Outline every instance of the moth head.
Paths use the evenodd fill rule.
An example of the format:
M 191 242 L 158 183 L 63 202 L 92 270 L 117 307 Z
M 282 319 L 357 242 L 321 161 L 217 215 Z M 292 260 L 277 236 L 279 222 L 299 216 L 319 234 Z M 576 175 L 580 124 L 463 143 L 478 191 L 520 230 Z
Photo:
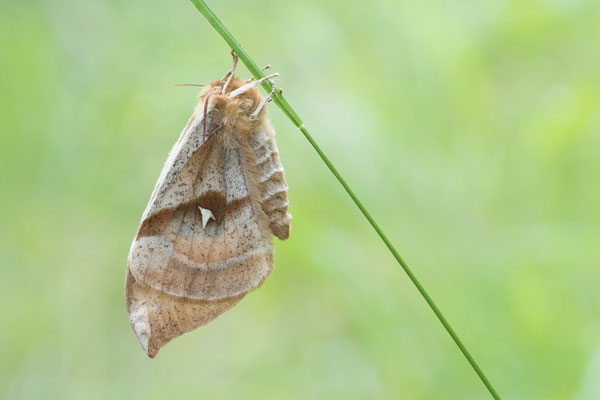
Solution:
M 204 106 L 206 101 L 208 101 L 207 110 L 218 110 L 225 118 L 232 119 L 244 119 L 248 122 L 252 114 L 261 102 L 262 97 L 256 87 L 251 87 L 241 92 L 236 90 L 244 87 L 246 82 L 236 77 L 230 80 L 228 84 L 226 80 L 217 80 L 210 83 L 199 95 L 199 105 Z M 222 93 L 225 86 L 226 93 Z

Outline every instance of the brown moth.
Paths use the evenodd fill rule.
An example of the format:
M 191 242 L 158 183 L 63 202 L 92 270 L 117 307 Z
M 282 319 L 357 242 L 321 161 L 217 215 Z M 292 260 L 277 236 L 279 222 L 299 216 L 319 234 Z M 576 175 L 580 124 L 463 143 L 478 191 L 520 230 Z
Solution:
M 275 89 L 263 99 L 256 86 L 273 75 L 258 81 L 244 81 L 235 76 L 237 58 L 233 52 L 234 66 L 223 79 L 211 82 L 200 93 L 198 106 L 171 151 L 144 213 L 130 250 L 126 274 L 125 297 L 130 323 L 144 351 L 151 359 L 170 340 L 209 322 L 232 307 L 250 291 L 260 286 L 271 273 L 273 266 L 272 234 L 283 240 L 289 238 L 291 217 L 288 213 L 287 187 L 274 136 L 274 131 L 266 116 L 265 105 L 270 101 Z

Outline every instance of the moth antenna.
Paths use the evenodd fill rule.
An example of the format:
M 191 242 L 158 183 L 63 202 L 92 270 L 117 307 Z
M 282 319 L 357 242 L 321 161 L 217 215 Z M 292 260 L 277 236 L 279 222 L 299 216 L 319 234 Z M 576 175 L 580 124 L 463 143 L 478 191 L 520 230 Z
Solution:
M 255 120 L 265 105 L 270 102 L 274 93 L 276 89 L 276 88 L 273 82 L 269 80 L 269 84 L 270 83 L 272 87 L 272 91 L 264 98 L 261 101 L 254 112 L 250 115 L 250 120 Z M 279 89 L 280 93 L 282 92 L 281 88 L 280 90 Z
M 279 73 L 275 73 L 260 79 L 256 81 L 251 82 L 231 92 L 226 96 L 230 98 L 241 94 L 265 81 L 275 77 L 279 77 Z
M 184 86 L 198 86 L 203 87 L 207 85 L 201 84 L 184 83 L 182 84 L 175 84 L 169 85 L 169 87 Z
M 271 64 L 270 66 L 269 64 L 260 69 L 262 70 L 261 71 L 265 72 L 264 71 L 271 68 Z M 253 77 L 251 77 L 245 81 L 247 83 L 252 82 L 255 78 Z
M 207 113 L 208 103 L 211 95 L 209 94 L 206 98 L 203 111 L 203 137 L 202 144 L 204 144 L 206 139 L 207 125 Z
M 238 58 L 234 51 L 232 49 L 231 54 L 233 58 L 233 63 L 232 67 L 229 72 L 228 72 L 224 78 L 225 79 L 227 79 L 224 85 L 223 84 L 222 94 L 224 95 L 231 81 L 234 77 L 237 65 L 238 59 Z

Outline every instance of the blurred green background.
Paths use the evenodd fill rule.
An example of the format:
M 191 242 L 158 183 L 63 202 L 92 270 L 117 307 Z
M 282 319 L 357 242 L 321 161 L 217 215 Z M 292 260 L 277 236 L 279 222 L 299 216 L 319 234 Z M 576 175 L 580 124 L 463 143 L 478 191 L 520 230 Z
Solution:
M 368 399 L 489 399 L 489 394 L 397 264 L 306 141 L 273 104 L 270 109 L 288 179 L 293 227 L 291 240 L 276 244 L 276 268 L 266 284 L 216 321 L 170 343 L 154 361 L 146 358 L 129 326 L 122 297 L 127 251 L 162 164 L 196 103 L 197 88 L 168 88 L 169 83 L 205 82 L 221 77 L 230 67 L 229 49 L 188 1 L 3 1 L 0 5 L 0 305 L 0 397 L 8 399 Z M 259 65 L 270 63 L 281 76 L 279 84 L 318 141 L 380 223 L 433 296 L 505 399 L 600 399 L 600 2 L 550 0 L 452 1 L 376 0 L 368 3 L 333 0 L 235 2 L 222 0 L 210 4 Z

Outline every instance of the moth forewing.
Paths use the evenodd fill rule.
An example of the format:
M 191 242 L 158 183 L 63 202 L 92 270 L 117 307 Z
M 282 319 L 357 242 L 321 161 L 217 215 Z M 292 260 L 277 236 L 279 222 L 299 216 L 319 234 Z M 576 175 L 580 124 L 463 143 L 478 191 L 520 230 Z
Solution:
M 143 216 L 129 253 L 125 291 L 130 323 L 144 351 L 152 358 L 170 340 L 211 321 L 234 305 L 250 291 L 260 286 L 271 273 L 273 265 L 272 234 L 283 240 L 289 237 L 291 217 L 288 213 L 287 188 L 272 128 L 262 107 L 265 103 L 255 87 L 243 88 L 249 83 L 231 75 L 224 91 L 225 80 L 214 81 L 201 92 L 196 110 L 171 151 Z

